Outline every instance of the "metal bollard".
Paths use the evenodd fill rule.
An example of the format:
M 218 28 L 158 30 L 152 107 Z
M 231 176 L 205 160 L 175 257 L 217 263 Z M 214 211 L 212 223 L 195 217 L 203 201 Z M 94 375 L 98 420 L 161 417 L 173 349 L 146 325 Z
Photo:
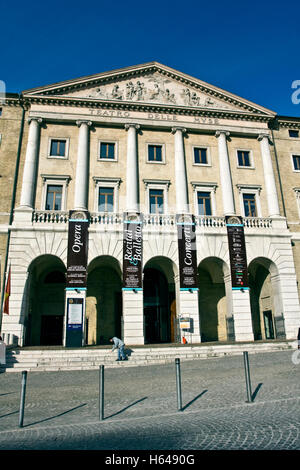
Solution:
M 250 370 L 249 365 L 248 352 L 246 351 L 247 352 L 243 352 L 244 360 L 245 375 L 246 383 L 247 399 L 247 403 L 252 403 L 252 393 L 251 389 Z
M 99 366 L 99 419 L 100 421 L 104 420 L 104 365 L 100 365 L 102 366 Z
M 177 398 L 177 405 L 178 411 L 182 411 L 182 402 L 181 383 L 180 362 L 180 359 L 178 358 L 175 359 L 176 376 L 176 380 Z
M 19 427 L 23 427 L 24 414 L 25 402 L 26 389 L 27 377 L 27 371 L 22 371 L 22 375 L 21 394 L 20 402 L 19 419 Z

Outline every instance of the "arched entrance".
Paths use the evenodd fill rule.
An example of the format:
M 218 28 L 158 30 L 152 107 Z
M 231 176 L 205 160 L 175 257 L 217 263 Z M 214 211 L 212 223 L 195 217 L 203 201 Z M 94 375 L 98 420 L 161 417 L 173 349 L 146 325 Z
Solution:
M 51 255 L 42 255 L 32 262 L 29 268 L 29 288 L 28 311 L 26 325 L 26 330 L 25 345 L 39 345 L 43 346 L 54 345 L 62 345 L 63 341 L 63 327 L 65 296 L 65 287 L 66 281 L 65 276 L 66 270 L 63 262 L 55 256 Z
M 266 258 L 261 257 L 253 260 L 250 264 L 248 269 L 249 275 L 250 299 L 254 340 L 267 340 L 285 336 L 284 321 L 283 322 L 281 296 L 279 278 L 277 269 L 274 263 L 270 260 Z
M 100 256 L 93 260 L 88 267 L 87 291 L 86 306 L 86 344 L 92 345 L 103 344 L 109 344 L 109 338 L 114 336 L 121 337 L 122 296 L 121 269 L 118 261 L 114 258 L 110 256 Z
M 145 344 L 169 342 L 174 342 L 176 333 L 175 319 L 176 315 L 175 288 L 173 266 L 172 260 L 162 257 L 157 257 L 148 261 L 144 268 L 143 288 L 144 302 L 144 326 Z
M 199 293 L 199 307 L 200 323 L 201 341 L 204 342 L 227 341 L 227 302 L 224 278 L 225 263 L 220 258 L 210 257 L 205 259 L 199 264 L 198 271 Z

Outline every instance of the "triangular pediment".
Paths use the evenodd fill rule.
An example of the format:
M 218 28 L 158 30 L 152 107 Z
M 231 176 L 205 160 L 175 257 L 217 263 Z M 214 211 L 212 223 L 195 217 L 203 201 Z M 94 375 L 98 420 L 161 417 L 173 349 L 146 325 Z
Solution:
M 256 114 L 274 116 L 276 113 L 200 80 L 155 62 L 103 73 L 24 91 L 23 95 L 27 97 L 46 97 L 70 99 L 81 101 L 123 103 L 123 104 L 150 105 L 210 110 Z

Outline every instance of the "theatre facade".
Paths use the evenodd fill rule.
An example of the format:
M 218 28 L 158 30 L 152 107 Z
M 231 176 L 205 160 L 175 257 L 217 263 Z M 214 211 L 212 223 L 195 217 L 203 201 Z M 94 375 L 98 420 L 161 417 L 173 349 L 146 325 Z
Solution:
M 11 220 L 3 220 L 1 235 L 6 240 L 7 254 L 3 248 L 2 262 L 10 276 L 9 315 L 3 312 L 1 333 L 6 341 L 24 346 L 62 345 L 75 346 L 108 344 L 110 336 L 121 336 L 128 345 L 183 342 L 183 336 L 189 343 L 295 339 L 300 325 L 300 314 L 297 277 L 300 265 L 298 261 L 300 172 L 299 120 L 279 118 L 275 112 L 156 62 L 144 64 L 27 90 L 2 106 L 1 124 L 11 112 L 18 116 L 13 121 L 18 128 L 7 135 L 16 145 L 10 151 L 19 157 L 14 164 L 15 191 L 13 195 L 4 187 L 13 208 Z M 3 140 L 11 124 L 3 128 Z

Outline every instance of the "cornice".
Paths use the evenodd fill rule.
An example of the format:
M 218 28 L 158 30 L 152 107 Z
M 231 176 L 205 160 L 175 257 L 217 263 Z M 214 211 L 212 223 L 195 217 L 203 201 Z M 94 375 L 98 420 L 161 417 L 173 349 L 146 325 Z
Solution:
M 274 115 L 269 115 L 257 113 L 250 113 L 245 111 L 231 110 L 221 110 L 210 108 L 193 107 L 173 105 L 154 104 L 138 102 L 118 101 L 109 101 L 97 99 L 97 100 L 82 98 L 75 98 L 55 96 L 46 96 L 42 95 L 28 96 L 24 95 L 23 98 L 28 108 L 33 104 L 49 105 L 86 108 L 120 110 L 145 112 L 154 113 L 162 113 L 180 115 L 215 117 L 236 120 L 267 122 L 274 119 Z
M 138 65 L 103 73 L 57 83 L 51 85 L 23 91 L 23 95 L 27 97 L 39 96 L 58 97 L 69 99 L 66 95 L 71 92 L 87 89 L 101 85 L 107 85 L 122 80 L 129 80 L 135 77 L 144 77 L 150 74 L 157 73 L 174 80 L 185 86 L 189 86 L 196 90 L 204 93 L 208 96 L 216 98 L 225 103 L 237 106 L 243 112 L 266 115 L 275 117 L 277 113 L 247 100 L 232 93 L 219 88 L 176 70 L 156 62 L 150 62 L 150 63 Z
M 278 116 L 276 119 L 276 120 L 281 128 L 297 129 L 300 129 L 300 118 L 292 117 L 282 117 L 282 118 Z

